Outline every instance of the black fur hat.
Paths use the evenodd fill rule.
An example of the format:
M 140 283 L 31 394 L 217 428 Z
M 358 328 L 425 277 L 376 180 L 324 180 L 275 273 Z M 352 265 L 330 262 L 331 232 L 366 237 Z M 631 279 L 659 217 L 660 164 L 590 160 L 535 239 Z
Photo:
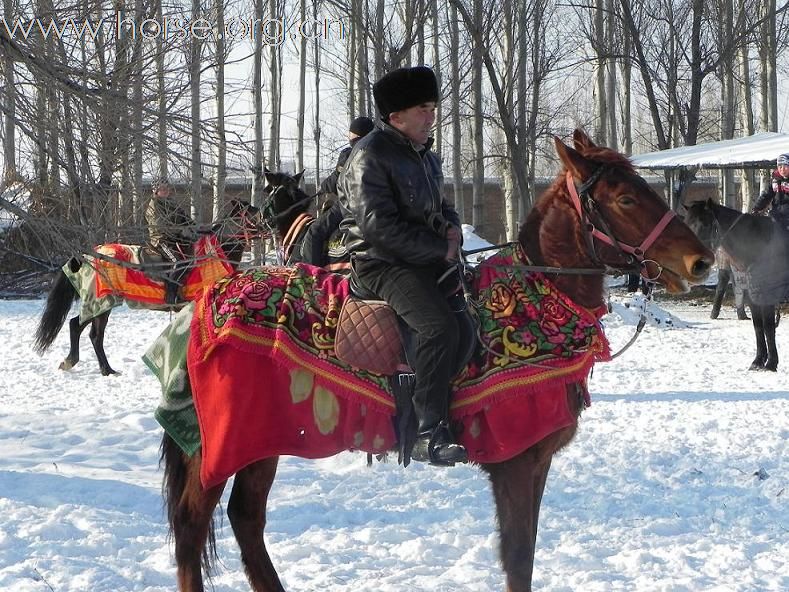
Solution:
M 364 136 L 368 133 L 373 130 L 374 126 L 373 122 L 370 118 L 363 116 L 354 119 L 351 123 L 349 127 L 349 131 L 355 134 L 360 137 Z
M 426 66 L 397 69 L 385 75 L 373 85 L 373 93 L 376 105 L 382 117 L 385 121 L 391 113 L 409 108 L 427 102 L 438 102 L 439 93 L 437 81 L 434 72 Z

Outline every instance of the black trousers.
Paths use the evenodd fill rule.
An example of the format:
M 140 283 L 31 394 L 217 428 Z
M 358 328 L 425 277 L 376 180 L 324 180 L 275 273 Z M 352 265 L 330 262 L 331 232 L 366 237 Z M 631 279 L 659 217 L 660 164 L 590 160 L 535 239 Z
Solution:
M 448 419 L 449 409 L 451 374 L 458 348 L 460 330 L 456 319 L 445 297 L 436 284 L 436 280 L 446 268 L 446 265 L 429 266 L 425 267 L 392 264 L 379 260 L 355 260 L 354 267 L 360 284 L 387 302 L 413 331 L 415 335 L 415 384 L 413 402 L 420 433 L 430 430 L 443 420 Z

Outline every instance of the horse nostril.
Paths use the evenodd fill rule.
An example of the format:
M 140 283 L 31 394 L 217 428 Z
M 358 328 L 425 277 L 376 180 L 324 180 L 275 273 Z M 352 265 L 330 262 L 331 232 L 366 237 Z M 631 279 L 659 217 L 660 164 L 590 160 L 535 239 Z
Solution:
M 691 272 L 694 277 L 703 277 L 707 275 L 710 271 L 712 266 L 712 262 L 700 256 L 693 264 L 691 268 Z

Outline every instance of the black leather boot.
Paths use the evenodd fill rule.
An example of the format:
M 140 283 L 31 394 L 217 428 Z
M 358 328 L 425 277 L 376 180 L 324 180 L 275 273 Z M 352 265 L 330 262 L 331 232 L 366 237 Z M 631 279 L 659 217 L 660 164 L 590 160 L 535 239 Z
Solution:
M 468 455 L 464 446 L 457 444 L 446 421 L 442 421 L 433 428 L 419 433 L 411 453 L 411 458 L 416 461 L 425 462 L 440 466 L 452 466 L 456 463 L 464 463 L 468 461 Z

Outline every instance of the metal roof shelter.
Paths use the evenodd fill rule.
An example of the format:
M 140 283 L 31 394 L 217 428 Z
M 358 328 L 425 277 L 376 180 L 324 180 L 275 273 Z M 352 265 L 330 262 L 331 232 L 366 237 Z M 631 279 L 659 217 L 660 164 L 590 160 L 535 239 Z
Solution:
M 669 190 L 669 200 L 673 208 L 675 204 L 673 177 L 676 170 L 686 168 L 715 170 L 724 169 L 773 169 L 780 154 L 789 152 L 789 134 L 770 132 L 762 132 L 751 136 L 691 146 L 687 146 L 632 156 L 631 161 L 635 167 L 652 170 L 666 170 L 670 172 L 672 179 Z M 722 193 L 726 194 L 725 186 Z
M 770 132 L 763 132 L 751 136 L 691 146 L 686 146 L 633 156 L 631 160 L 636 168 L 656 169 L 693 168 L 702 169 L 751 168 L 773 168 L 778 155 L 789 152 L 789 134 Z

